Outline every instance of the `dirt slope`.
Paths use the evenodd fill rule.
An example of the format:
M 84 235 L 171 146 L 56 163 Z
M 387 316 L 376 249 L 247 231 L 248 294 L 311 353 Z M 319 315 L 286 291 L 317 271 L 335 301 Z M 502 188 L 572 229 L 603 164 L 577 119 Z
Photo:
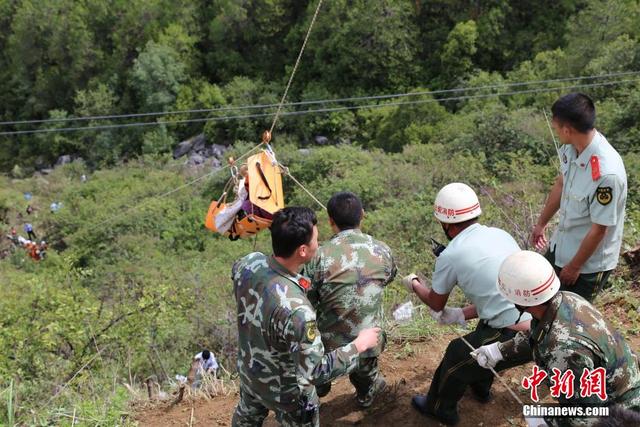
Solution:
M 323 426 L 388 426 L 399 423 L 405 426 L 437 426 L 439 423 L 416 412 L 410 405 L 411 397 L 417 393 L 425 393 L 448 342 L 455 336 L 447 335 L 424 342 L 410 343 L 402 345 L 391 344 L 382 356 L 381 369 L 391 387 L 388 394 L 366 411 L 362 411 L 354 404 L 353 389 L 347 378 L 341 378 L 334 383 L 331 393 L 322 399 L 321 422 Z M 158 427 L 167 426 L 190 426 L 191 408 L 194 407 L 192 426 L 229 426 L 234 408 L 239 398 L 235 393 L 227 397 L 217 397 L 210 400 L 201 400 L 194 402 L 184 402 L 167 410 L 166 405 L 138 412 L 134 418 L 138 421 L 140 426 Z M 461 418 L 460 426 L 524 426 L 520 406 L 515 403 L 505 388 L 496 381 L 493 388 L 494 400 L 484 405 L 477 402 L 468 393 L 462 400 L 459 407 Z M 519 394 L 521 389 L 519 384 L 524 374 L 530 370 L 530 365 L 505 372 L 504 377 Z M 277 426 L 271 413 L 264 426 Z M 527 394 L 520 394 L 525 401 Z

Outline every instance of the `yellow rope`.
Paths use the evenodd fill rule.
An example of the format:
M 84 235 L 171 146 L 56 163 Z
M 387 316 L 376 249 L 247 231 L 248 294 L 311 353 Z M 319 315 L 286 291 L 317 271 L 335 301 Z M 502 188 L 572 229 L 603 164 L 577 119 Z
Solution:
M 299 65 L 308 40 L 315 22 L 320 10 L 323 0 L 319 0 L 318 4 L 316 8 L 302 45 L 300 50 L 295 64 L 286 87 L 276 112 L 272 123 L 270 128 L 269 133 L 272 134 L 286 98 L 294 77 Z
M 290 173 L 289 168 L 283 165 L 278 162 L 278 164 L 282 171 L 288 176 L 304 191 L 323 209 L 326 210 L 326 206 L 322 203 L 303 185 Z

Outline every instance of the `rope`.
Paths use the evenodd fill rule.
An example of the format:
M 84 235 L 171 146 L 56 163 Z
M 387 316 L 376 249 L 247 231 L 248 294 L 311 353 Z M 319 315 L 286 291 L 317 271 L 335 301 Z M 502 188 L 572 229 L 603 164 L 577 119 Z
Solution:
M 259 232 L 254 234 L 253 251 L 255 252 L 257 247 L 258 235 L 260 234 Z
M 274 128 L 289 90 L 294 77 L 299 65 L 314 24 L 318 15 L 323 0 L 319 0 L 317 7 L 311 21 L 295 64 L 277 110 L 274 116 L 274 119 L 269 132 L 270 135 Z M 231 164 L 228 164 L 219 169 L 203 175 L 189 182 L 167 192 L 146 200 L 146 202 L 155 199 L 160 199 L 168 196 L 182 189 L 190 186 L 206 178 L 231 167 Z M 89 228 L 89 232 L 126 214 L 136 210 L 145 205 L 145 203 L 140 204 L 127 209 L 120 214 L 110 218 Z M 318 204 L 324 208 L 324 206 L 303 186 L 286 169 L 288 175 L 310 195 Z M 262 142 L 238 158 L 236 162 L 247 156 L 254 151 L 260 148 L 266 143 Z M 254 243 L 254 248 L 257 244 L 257 237 Z M 21 131 L 21 134 L 25 132 L 29 133 L 29 131 Z
M 501 376 L 496 372 L 494 368 L 491 367 L 487 368 L 491 371 L 495 378 L 497 378 L 502 385 L 507 389 L 516 402 L 523 406 L 525 406 L 523 402 L 516 394 Z M 473 345 L 469 343 L 467 339 L 451 324 L 447 326 L 449 326 L 450 330 L 458 336 L 467 347 L 471 349 L 472 352 L 476 350 Z
M 502 377 L 496 372 L 494 368 L 490 367 L 488 368 L 493 374 L 500 382 L 510 393 L 513 398 L 522 406 L 524 406 L 523 402 L 515 393 Z M 458 336 L 472 351 L 477 350 L 457 331 L 453 325 L 449 325 L 451 330 L 455 332 Z
M 180 186 L 161 194 L 149 197 L 143 202 L 135 206 L 127 208 L 119 214 L 114 216 L 91 227 L 87 227 L 87 231 L 92 231 L 95 229 L 113 221 L 131 212 L 135 211 L 144 206 L 154 199 L 161 199 L 169 196 L 206 178 L 214 175 L 232 166 L 228 164 L 223 167 L 214 171 L 205 174 Z M 236 161 L 241 160 L 260 148 L 262 144 L 258 144 L 237 158 Z
M 298 106 L 370 100 L 377 100 L 394 98 L 462 92 L 504 88 L 563 82 L 578 80 L 590 80 L 635 75 L 640 74 L 640 71 L 631 71 L 596 75 L 557 78 L 553 79 L 522 81 L 510 83 L 476 86 L 471 86 L 429 91 L 423 91 L 378 95 L 329 99 L 320 99 L 286 103 L 282 106 Z M 208 113 L 226 111 L 261 109 L 278 107 L 278 103 L 270 104 L 257 104 L 199 109 L 176 110 L 157 112 L 118 114 L 41 119 L 2 121 L 0 125 L 12 125 L 87 121 L 121 119 L 141 117 L 148 117 L 187 114 Z
M 521 235 L 521 231 L 520 227 L 516 221 L 504 211 L 504 210 L 494 199 L 491 195 L 489 191 L 487 191 L 483 193 L 489 197 L 489 198 L 493 204 L 500 212 L 503 216 L 508 221 L 515 227 L 515 230 L 516 234 Z
M 560 152 L 559 145 L 553 132 L 551 125 L 551 123 L 547 114 L 546 109 L 543 108 L 543 113 L 549 130 L 557 153 L 559 162 L 558 166 L 558 170 L 561 162 L 562 164 L 562 159 L 560 155 Z
M 342 111 L 352 111 L 364 109 L 371 109 L 407 105 L 414 105 L 450 101 L 464 101 L 476 99 L 482 99 L 497 98 L 505 96 L 515 96 L 523 94 L 533 94 L 575 89 L 601 87 L 638 82 L 638 78 L 625 80 L 619 80 L 600 83 L 582 84 L 544 88 L 521 90 L 497 93 L 458 96 L 442 98 L 434 98 L 412 101 L 392 102 L 380 104 L 372 104 L 314 109 L 307 110 L 279 112 L 279 116 L 300 116 L 310 114 L 326 113 Z M 273 116 L 274 112 L 242 115 L 236 115 L 179 120 L 171 121 L 139 122 L 120 124 L 58 128 L 50 128 L 0 132 L 0 136 L 46 133 L 98 130 L 103 130 L 163 125 L 173 125 L 191 123 L 212 122 L 261 118 Z
M 319 0 L 316 8 L 299 53 L 293 69 L 286 87 L 276 112 L 272 123 L 269 131 L 271 135 L 272 134 L 283 105 L 300 62 L 308 40 L 312 30 L 314 24 L 319 13 L 323 0 Z
M 282 171 L 288 176 L 304 191 L 323 209 L 326 210 L 326 206 L 319 201 L 315 196 L 290 173 L 289 168 L 285 166 L 278 162 L 278 164 Z
M 104 347 L 98 351 L 94 356 L 75 372 L 73 376 L 65 383 L 58 390 L 45 404 L 41 406 L 41 409 L 48 407 L 49 404 L 66 389 L 69 384 L 86 368 L 101 354 L 104 349 Z
M 508 384 L 495 370 L 495 369 L 490 367 L 489 369 L 492 373 L 499 381 L 509 392 L 516 402 L 523 406 L 525 406 L 523 402 L 516 394 L 511 388 Z M 463 343 L 469 347 L 471 351 L 475 351 L 476 349 L 453 325 L 448 325 L 450 329 L 457 337 L 461 339 Z

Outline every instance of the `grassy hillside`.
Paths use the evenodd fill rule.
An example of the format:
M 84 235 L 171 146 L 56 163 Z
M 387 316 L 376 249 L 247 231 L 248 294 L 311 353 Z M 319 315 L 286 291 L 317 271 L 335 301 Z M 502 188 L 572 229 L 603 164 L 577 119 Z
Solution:
M 35 231 L 51 243 L 48 258 L 36 264 L 19 250 L 0 262 L 0 310 L 3 314 L 0 332 L 0 388 L 5 390 L 0 405 L 8 406 L 7 396 L 11 393 L 13 411 L 0 410 L 0 419 L 7 423 L 9 412 L 23 423 L 62 422 L 74 411 L 105 426 L 115 423 L 123 413 L 128 395 L 122 383 L 139 383 L 152 375 L 160 384 L 187 369 L 189 358 L 203 346 L 213 350 L 227 369 L 233 370 L 235 352 L 235 312 L 229 273 L 233 261 L 254 248 L 269 252 L 269 235 L 263 232 L 256 241 L 230 241 L 204 229 L 203 220 L 209 201 L 218 194 L 228 176 L 226 170 L 162 198 L 157 197 L 209 171 L 183 169 L 180 165 L 157 158 L 138 160 L 116 168 L 93 172 L 84 184 L 79 176 L 88 171 L 78 162 L 57 169 L 50 175 L 17 180 L 3 178 L 0 200 L 6 224 L 20 225 L 15 216 L 27 205 L 22 193 L 33 192 Z M 416 271 L 429 276 L 433 263 L 428 237 L 446 240 L 432 217 L 432 201 L 439 187 L 451 181 L 464 181 L 476 187 L 484 210 L 483 222 L 509 230 L 525 248 L 526 238 L 555 173 L 552 161 L 537 163 L 530 156 L 504 152 L 489 162 L 484 155 L 452 150 L 446 144 L 408 145 L 402 153 L 388 154 L 347 145 L 300 150 L 286 143 L 276 146 L 278 157 L 323 202 L 335 191 L 346 189 L 360 193 L 366 208 L 364 230 L 387 242 L 396 254 L 401 274 Z M 640 241 L 638 197 L 632 194 L 625 233 L 626 247 Z M 286 203 L 317 206 L 289 180 L 285 180 Z M 388 288 L 385 295 L 387 310 L 410 297 L 397 281 Z M 630 189 L 638 186 L 638 154 L 628 154 L 625 158 L 630 174 Z M 423 323 L 405 326 L 399 333 L 411 336 L 438 333 Z M 613 279 L 614 289 L 625 289 L 631 282 L 621 267 Z M 330 237 L 325 213 L 319 212 L 322 240 Z M 52 215 L 47 208 L 52 201 L 62 202 L 63 208 Z M 628 324 L 628 332 L 638 333 L 637 325 Z M 239 154 L 247 148 L 243 146 L 234 151 Z M 458 294 L 455 303 L 463 303 Z

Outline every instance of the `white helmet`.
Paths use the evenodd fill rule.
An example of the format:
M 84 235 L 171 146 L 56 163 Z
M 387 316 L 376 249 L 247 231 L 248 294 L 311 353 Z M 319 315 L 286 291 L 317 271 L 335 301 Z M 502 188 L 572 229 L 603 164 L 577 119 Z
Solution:
M 434 207 L 434 215 L 441 223 L 460 223 L 477 217 L 482 213 L 477 195 L 472 188 L 465 184 L 461 183 L 452 183 L 443 187 L 436 196 Z
M 540 254 L 530 251 L 520 251 L 511 255 L 504 260 L 500 268 L 498 278 L 498 290 L 505 298 L 517 305 L 524 306 L 533 306 L 541 304 L 551 299 L 558 291 L 561 283 L 555 273 L 553 266 Z

